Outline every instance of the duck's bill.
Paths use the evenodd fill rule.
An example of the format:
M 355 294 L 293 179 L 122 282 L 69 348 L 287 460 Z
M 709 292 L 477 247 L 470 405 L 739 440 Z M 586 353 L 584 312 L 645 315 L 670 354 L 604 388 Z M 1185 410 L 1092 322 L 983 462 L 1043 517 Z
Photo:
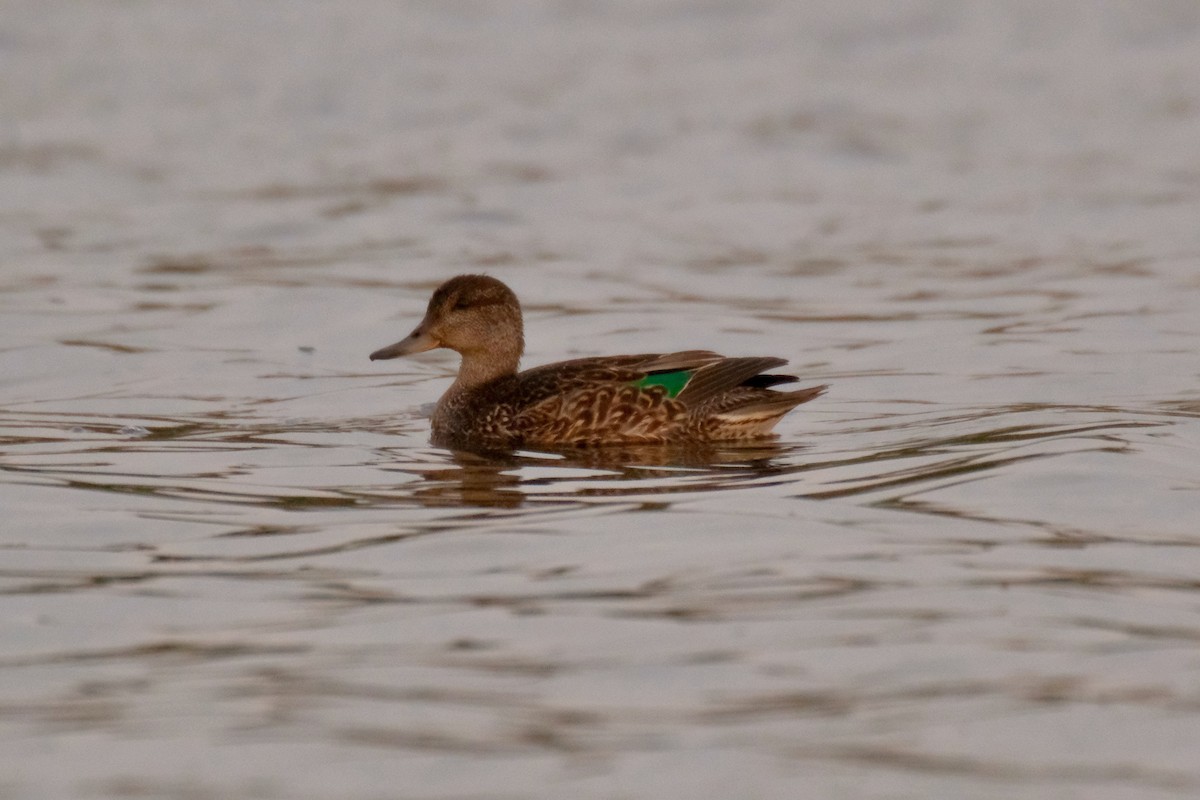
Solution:
M 370 354 L 370 360 L 382 360 L 396 358 L 430 350 L 440 346 L 440 342 L 420 326 L 406 338 L 389 346 L 382 348 Z

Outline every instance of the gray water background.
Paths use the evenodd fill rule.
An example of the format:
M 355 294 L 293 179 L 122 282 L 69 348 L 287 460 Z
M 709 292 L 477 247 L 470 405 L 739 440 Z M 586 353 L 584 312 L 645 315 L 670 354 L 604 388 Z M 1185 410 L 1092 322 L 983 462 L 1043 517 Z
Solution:
M 1200 6 L 1193 3 L 547 2 L 5 2 L 0 13 L 0 798 L 1062 798 L 1159 800 L 1200 796 Z M 372 365 L 365 355 L 407 332 L 441 279 L 481 270 L 511 283 L 527 310 L 528 366 L 582 355 L 698 348 L 787 357 L 806 383 L 831 383 L 830 393 L 785 418 L 775 444 L 716 452 L 477 458 L 429 446 L 427 411 L 457 367 L 449 353 Z

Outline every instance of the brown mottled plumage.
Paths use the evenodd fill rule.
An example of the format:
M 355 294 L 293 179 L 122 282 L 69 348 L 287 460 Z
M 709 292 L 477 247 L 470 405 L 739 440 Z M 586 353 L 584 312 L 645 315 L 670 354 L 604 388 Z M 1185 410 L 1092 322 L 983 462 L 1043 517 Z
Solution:
M 453 446 L 495 447 L 703 442 L 764 438 L 788 410 L 825 392 L 826 385 L 788 392 L 772 391 L 769 386 L 796 381 L 794 376 L 765 373 L 787 361 L 776 357 L 729 358 L 703 350 L 670 353 L 583 358 L 517 371 L 524 346 L 522 317 L 517 297 L 505 284 L 489 276 L 463 275 L 448 280 L 434 292 L 423 320 L 406 339 L 372 353 L 371 360 L 394 358 L 439 347 L 455 350 L 463 357 L 458 377 L 438 402 L 432 418 L 433 442 Z

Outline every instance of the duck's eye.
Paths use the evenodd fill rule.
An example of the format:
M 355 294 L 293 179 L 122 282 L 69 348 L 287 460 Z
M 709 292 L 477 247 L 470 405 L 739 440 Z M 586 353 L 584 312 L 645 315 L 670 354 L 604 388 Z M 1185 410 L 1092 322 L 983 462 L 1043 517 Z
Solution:
M 459 296 L 454 302 L 452 306 L 453 310 L 463 310 L 469 308 L 471 304 L 467 298 Z

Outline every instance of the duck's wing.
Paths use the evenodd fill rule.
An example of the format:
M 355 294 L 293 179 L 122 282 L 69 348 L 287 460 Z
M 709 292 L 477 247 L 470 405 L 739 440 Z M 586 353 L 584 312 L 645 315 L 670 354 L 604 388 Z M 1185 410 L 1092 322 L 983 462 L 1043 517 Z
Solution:
M 622 355 L 584 358 L 550 364 L 524 371 L 516 376 L 513 389 L 523 395 L 526 403 L 532 403 L 573 390 L 607 385 L 622 386 L 628 385 L 643 389 L 658 386 L 665 390 L 665 395 L 689 407 L 697 407 L 737 387 L 749 387 L 760 389 L 797 380 L 793 375 L 764 374 L 768 370 L 787 363 L 785 359 L 774 357 L 726 357 L 705 349 L 661 354 Z
M 672 353 L 637 357 L 641 360 L 630 365 L 631 368 L 637 369 L 646 374 L 679 371 L 691 371 L 726 360 L 724 356 L 711 351 L 703 350 L 691 350 Z
M 588 357 L 542 365 L 519 373 L 518 378 L 540 379 L 549 374 L 566 378 L 586 374 L 602 375 L 608 372 L 635 380 L 650 373 L 694 369 L 723 360 L 723 356 L 708 350 L 692 350 L 670 353 L 637 354 Z
M 737 387 L 745 385 L 747 381 L 764 374 L 766 370 L 786 364 L 786 359 L 774 357 L 741 357 L 737 358 L 727 358 L 692 370 L 690 378 L 675 397 L 680 401 L 691 407 L 698 406 Z M 781 383 L 795 380 L 795 376 L 771 376 L 773 383 Z

